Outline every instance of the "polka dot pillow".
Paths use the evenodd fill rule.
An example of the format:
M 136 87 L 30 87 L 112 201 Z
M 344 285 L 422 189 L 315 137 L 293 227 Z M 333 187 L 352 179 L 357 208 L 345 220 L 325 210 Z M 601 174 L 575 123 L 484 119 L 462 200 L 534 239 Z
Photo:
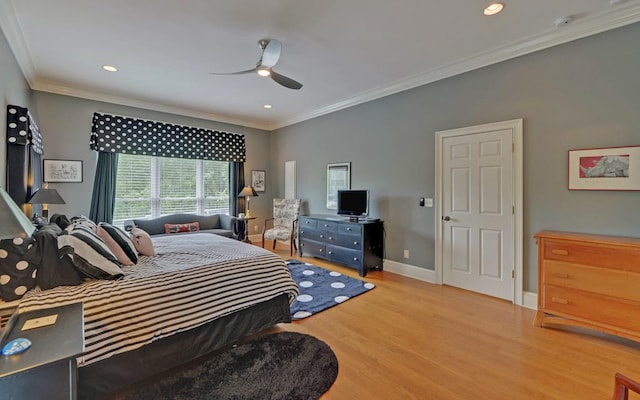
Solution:
M 24 256 L 34 243 L 33 238 L 0 239 L 0 298 L 5 301 L 11 301 L 19 299 L 29 290 L 35 286 L 37 266 L 26 261 Z

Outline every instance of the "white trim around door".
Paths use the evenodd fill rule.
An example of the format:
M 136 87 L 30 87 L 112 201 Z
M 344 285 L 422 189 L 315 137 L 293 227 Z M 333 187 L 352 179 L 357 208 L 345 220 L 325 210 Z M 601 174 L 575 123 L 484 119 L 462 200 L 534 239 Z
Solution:
M 445 138 L 499 130 L 510 129 L 512 133 L 513 145 L 513 210 L 514 258 L 513 262 L 514 268 L 514 289 L 513 304 L 523 305 L 523 168 L 523 119 L 515 119 L 506 121 L 436 132 L 435 138 L 436 142 L 435 167 L 436 194 L 435 223 L 435 275 L 437 284 L 443 284 L 443 254 L 442 250 L 443 236 L 443 178 L 443 156 L 442 152 Z

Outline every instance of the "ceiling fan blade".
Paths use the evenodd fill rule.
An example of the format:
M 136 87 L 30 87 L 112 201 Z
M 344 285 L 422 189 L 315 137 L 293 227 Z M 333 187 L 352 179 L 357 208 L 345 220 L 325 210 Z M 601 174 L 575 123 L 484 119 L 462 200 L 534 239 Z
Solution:
M 299 89 L 303 86 L 302 84 L 294 80 L 283 75 L 279 74 L 274 71 L 271 71 L 271 75 L 270 75 L 273 80 L 281 85 L 290 89 L 298 90 Z
M 263 52 L 260 64 L 264 67 L 270 68 L 274 66 L 278 61 L 280 56 L 282 45 L 280 41 L 273 39 L 263 39 L 258 43 L 262 46 L 266 41 L 266 47 L 263 48 Z
M 219 73 L 215 72 L 211 72 L 208 74 L 215 75 L 238 75 L 243 74 L 254 73 L 257 71 L 258 67 L 256 67 L 249 70 L 234 72 Z

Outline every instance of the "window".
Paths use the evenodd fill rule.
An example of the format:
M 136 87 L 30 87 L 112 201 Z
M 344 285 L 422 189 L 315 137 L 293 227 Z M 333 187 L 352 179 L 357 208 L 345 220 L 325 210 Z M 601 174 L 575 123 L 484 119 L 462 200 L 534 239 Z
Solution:
M 121 226 L 126 219 L 139 218 L 153 218 L 163 215 L 175 213 L 190 213 L 206 215 L 213 214 L 228 214 L 230 201 L 229 194 L 229 163 L 225 161 L 199 160 L 176 158 L 155 157 L 125 154 L 119 154 L 114 217 L 114 224 Z

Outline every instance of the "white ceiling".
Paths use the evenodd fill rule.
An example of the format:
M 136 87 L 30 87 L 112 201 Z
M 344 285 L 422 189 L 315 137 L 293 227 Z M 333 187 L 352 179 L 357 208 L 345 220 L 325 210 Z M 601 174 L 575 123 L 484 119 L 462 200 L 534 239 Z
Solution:
M 136 0 L 0 0 L 0 25 L 30 85 L 34 89 L 232 123 L 271 130 L 493 63 L 640 20 L 640 0 L 503 0 L 507 7 L 500 15 L 488 17 L 481 13 L 490 0 L 319 0 Z M 282 55 L 274 70 L 305 84 L 301 90 L 290 90 L 257 75 L 215 76 L 207 73 L 246 70 L 254 67 L 260 56 L 257 41 L 262 38 L 274 38 L 282 42 Z M 563 16 L 573 16 L 573 23 L 557 28 L 553 21 Z M 100 67 L 107 64 L 120 68 L 116 73 L 106 72 Z M 270 111 L 262 107 L 267 103 L 274 105 Z

